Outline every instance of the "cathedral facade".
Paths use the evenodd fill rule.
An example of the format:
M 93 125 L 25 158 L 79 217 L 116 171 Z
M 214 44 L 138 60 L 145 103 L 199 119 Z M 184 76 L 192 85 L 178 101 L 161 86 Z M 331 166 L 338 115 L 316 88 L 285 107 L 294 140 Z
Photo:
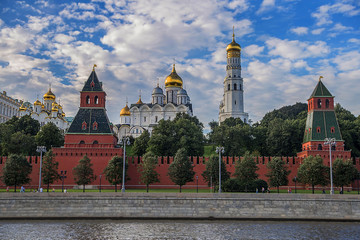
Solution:
M 50 122 L 54 123 L 63 133 L 69 128 L 69 124 L 65 118 L 65 114 L 61 105 L 56 102 L 56 95 L 52 92 L 50 86 L 48 92 L 44 94 L 43 98 L 43 102 L 40 102 L 37 98 L 32 107 L 30 103 L 26 102 L 21 105 L 19 109 L 20 117 L 27 115 L 29 115 L 40 123 L 40 126 L 44 126 L 46 124 Z
M 223 122 L 226 119 L 231 117 L 236 118 L 240 118 L 243 122 L 248 123 L 249 118 L 248 113 L 244 113 L 244 82 L 241 76 L 241 48 L 239 44 L 235 40 L 235 36 L 233 32 L 232 42 L 228 45 L 226 49 L 227 55 L 226 76 L 223 83 L 224 89 L 223 99 L 220 103 L 219 110 L 219 123 Z
M 120 113 L 120 124 L 114 126 L 114 130 L 119 138 L 119 139 L 124 136 L 132 136 L 135 138 L 141 135 L 145 129 L 151 133 L 154 126 L 156 126 L 161 119 L 170 120 L 174 119 L 177 113 L 186 113 L 192 116 L 193 114 L 192 106 L 190 98 L 187 93 L 187 92 L 183 87 L 183 80 L 176 72 L 174 63 L 172 71 L 165 80 L 165 91 L 157 85 L 152 92 L 152 99 L 151 103 L 143 103 L 140 95 L 138 102 L 129 106 L 127 103 Z

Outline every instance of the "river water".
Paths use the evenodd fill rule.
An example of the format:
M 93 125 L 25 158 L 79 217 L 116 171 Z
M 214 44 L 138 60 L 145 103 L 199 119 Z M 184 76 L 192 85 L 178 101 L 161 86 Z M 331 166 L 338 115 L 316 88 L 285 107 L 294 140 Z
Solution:
M 192 221 L 166 220 L 161 221 L 155 220 L 50 220 L 17 220 L 11 221 L 0 221 L 0 239 L 5 240 L 10 240 L 24 239 L 29 240 L 36 239 L 79 239 L 83 240 L 98 239 L 208 239 L 316 239 L 360 239 L 360 223 L 332 222 L 328 223 L 324 222 L 291 222 L 259 221 Z

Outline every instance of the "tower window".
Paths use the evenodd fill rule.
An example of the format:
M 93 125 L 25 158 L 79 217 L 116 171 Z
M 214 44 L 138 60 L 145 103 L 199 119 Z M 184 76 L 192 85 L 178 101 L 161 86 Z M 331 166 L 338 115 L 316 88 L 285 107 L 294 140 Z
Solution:
M 144 122 L 146 122 L 146 117 L 144 117 Z
M 318 144 L 318 149 L 316 150 L 322 150 L 322 145 L 320 144 Z
M 86 104 L 90 104 L 90 97 L 88 96 L 86 96 Z
M 321 132 L 321 128 L 319 127 L 317 127 L 317 133 L 320 133 Z
M 230 91 L 230 84 L 228 84 L 228 91 Z
M 84 121 L 82 124 L 82 130 L 86 130 L 87 126 L 86 122 Z
M 240 83 L 239 88 L 239 90 L 242 91 L 242 85 Z
M 233 76 L 236 77 L 236 75 Z
M 234 103 L 235 103 L 236 106 L 236 99 Z
M 93 124 L 93 130 L 98 130 L 98 123 L 95 121 Z
M 321 99 L 318 99 L 318 108 L 321 108 L 322 103 Z
M 157 124 L 158 120 L 158 116 L 155 116 L 155 121 Z
M 330 103 L 329 99 L 326 99 L 326 108 L 329 108 L 330 104 Z
M 85 144 L 85 141 L 81 140 L 79 144 Z
M 98 144 L 98 141 L 96 140 L 92 143 L 94 144 Z
M 98 104 L 99 100 L 98 101 L 98 96 L 95 96 L 94 100 L 95 104 Z
M 235 82 L 234 86 L 234 90 L 237 90 L 237 84 Z
M 335 127 L 331 127 L 331 133 L 335 133 Z

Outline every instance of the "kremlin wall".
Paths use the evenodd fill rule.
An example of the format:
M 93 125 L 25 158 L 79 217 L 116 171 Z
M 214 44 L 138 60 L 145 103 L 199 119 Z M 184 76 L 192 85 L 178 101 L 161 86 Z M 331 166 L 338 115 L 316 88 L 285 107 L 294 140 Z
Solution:
M 102 187 L 111 188 L 105 177 L 100 177 L 108 163 L 113 156 L 123 156 L 123 149 L 118 146 L 119 135 L 115 133 L 106 113 L 106 94 L 97 76 L 94 67 L 80 94 L 80 107 L 77 113 L 65 135 L 65 142 L 63 147 L 53 148 L 55 159 L 59 163 L 58 170 L 65 173 L 64 184 L 66 188 L 72 188 L 76 186 L 73 174 L 73 169 L 86 154 L 90 159 L 97 179 L 88 188 L 98 188 L 101 182 Z M 334 98 L 322 82 L 320 77 L 316 86 L 308 101 L 308 112 L 302 148 L 302 152 L 298 153 L 297 157 L 281 157 L 291 172 L 288 178 L 290 185 L 283 188 L 294 187 L 293 177 L 297 176 L 297 171 L 304 158 L 311 155 L 323 157 L 324 165 L 329 166 L 329 146 L 324 144 L 324 138 L 335 138 L 335 144 L 331 150 L 333 162 L 336 158 L 351 159 L 351 152 L 344 149 L 345 144 L 342 138 L 339 126 L 334 112 Z M 228 117 L 239 117 L 245 121 L 248 116 L 243 110 L 243 81 L 241 77 L 240 54 L 240 45 L 236 43 L 233 34 L 233 41 L 227 49 L 228 62 L 227 69 L 227 76 L 224 82 L 224 98 L 220 105 L 219 117 L 221 121 Z M 158 157 L 158 163 L 156 170 L 159 174 L 160 182 L 151 185 L 150 188 L 178 188 L 167 175 L 169 166 L 173 161 L 173 157 L 169 156 Z M 201 175 L 205 170 L 205 162 L 209 159 L 201 156 L 189 157 L 193 164 L 195 173 L 194 181 L 187 184 L 183 188 L 209 188 Z M 128 157 L 128 178 L 125 184 L 127 188 L 146 188 L 140 181 L 140 176 L 138 172 L 138 167 L 141 161 L 141 157 Z M 32 156 L 27 159 L 32 164 L 31 183 L 26 188 L 38 188 L 39 178 L 40 159 L 36 156 Z M 254 160 L 259 168 L 258 172 L 259 178 L 266 181 L 267 163 L 273 158 L 269 157 L 255 157 Z M 235 163 L 239 161 L 239 157 L 228 157 L 224 156 L 223 160 L 232 177 L 235 171 Z M 182 94 L 180 90 L 169 83 L 171 88 L 166 94 L 175 98 L 177 94 Z M 356 168 L 360 171 L 360 158 L 355 158 L 353 162 Z M 6 157 L 0 157 L 0 172 L 6 161 Z M 61 188 L 63 182 L 59 180 L 50 187 Z M 166 81 L 180 81 L 176 73 L 176 78 L 166 79 Z M 358 187 L 359 181 L 352 183 L 353 189 Z M 175 67 L 169 76 L 175 76 Z M 297 187 L 302 188 L 306 187 L 297 183 Z M 0 187 L 4 187 L 4 183 L 0 182 Z M 177 102 L 170 102 L 176 107 Z

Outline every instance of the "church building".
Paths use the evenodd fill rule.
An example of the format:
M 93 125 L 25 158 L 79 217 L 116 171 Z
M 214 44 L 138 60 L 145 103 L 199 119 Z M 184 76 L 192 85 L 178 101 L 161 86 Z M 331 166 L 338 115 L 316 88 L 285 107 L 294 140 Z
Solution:
M 175 64 L 173 64 L 172 72 L 165 78 L 165 93 L 159 86 L 159 84 L 152 90 L 152 99 L 151 103 L 143 103 L 140 95 L 138 102 L 129 106 L 127 102 L 126 106 L 120 111 L 120 124 L 114 126 L 114 130 L 119 138 L 130 135 L 135 138 L 141 135 L 144 130 L 147 130 L 151 133 L 154 126 L 156 126 L 160 120 L 164 119 L 166 120 L 170 120 L 174 119 L 177 113 L 186 113 L 191 116 L 193 115 L 192 104 L 186 90 L 183 87 L 183 80 L 177 73 L 175 69 Z
M 232 41 L 226 48 L 227 53 L 227 57 L 226 76 L 223 83 L 224 85 L 224 90 L 223 99 L 220 103 L 219 110 L 219 124 L 226 119 L 231 117 L 236 118 L 240 118 L 243 122 L 248 123 L 249 118 L 248 113 L 244 113 L 244 84 L 243 79 L 241 76 L 241 48 L 239 44 L 235 40 L 235 35 L 233 32 Z
M 43 98 L 43 102 L 41 102 L 37 99 L 34 103 L 32 108 L 31 103 L 25 102 L 21 105 L 19 109 L 20 117 L 27 115 L 29 115 L 40 123 L 40 126 L 44 126 L 46 124 L 50 122 L 54 123 L 63 133 L 69 128 L 69 124 L 65 117 L 65 113 L 62 108 L 61 104 L 57 103 L 55 94 L 51 90 L 50 86 L 48 92 L 44 94 Z

